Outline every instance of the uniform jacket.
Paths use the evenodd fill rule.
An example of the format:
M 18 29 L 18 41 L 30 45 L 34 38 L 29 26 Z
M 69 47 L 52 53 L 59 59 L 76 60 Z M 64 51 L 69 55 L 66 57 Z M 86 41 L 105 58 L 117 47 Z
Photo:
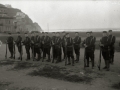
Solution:
M 16 41 L 15 41 L 18 47 L 21 45 L 22 37 L 20 36 L 18 36 Z
M 43 42 L 44 40 L 44 45 L 43 43 L 44 48 L 50 48 L 51 44 L 51 38 L 49 36 L 45 36 Z
M 52 39 L 51 43 L 53 46 L 53 42 L 55 45 L 56 36 L 53 36 Z
M 31 39 L 31 48 L 34 44 L 34 42 L 35 36 L 32 36 Z
M 100 39 L 100 43 L 104 45 L 104 46 L 101 47 L 102 51 L 108 51 L 110 43 L 109 44 L 108 38 L 109 37 L 105 36 Z
M 7 40 L 8 45 L 12 47 L 13 45 L 13 40 L 14 40 L 12 36 L 9 36 Z
M 64 37 L 63 35 L 62 42 L 62 47 L 65 47 L 66 39 L 65 35 Z
M 55 46 L 56 48 L 60 48 L 61 46 L 61 38 L 60 37 L 56 37 L 55 42 Z
M 24 47 L 30 47 L 31 41 L 29 37 L 26 37 L 24 41 L 23 40 L 23 44 L 26 46 Z
M 80 48 L 81 38 L 82 37 L 76 36 L 74 39 L 74 48 L 76 49 Z
M 108 41 L 110 45 L 109 46 L 110 48 L 114 47 L 116 37 L 112 35 L 109 35 L 108 37 Z
M 35 36 L 34 41 L 35 48 L 39 48 L 41 45 L 41 41 L 40 36 L 36 35 L 38 36 Z
M 73 51 L 73 39 L 71 37 L 67 37 L 69 38 L 66 38 L 67 46 L 67 51 Z
M 83 42 L 82 45 L 84 46 L 85 43 L 87 45 L 86 50 L 88 52 L 90 52 L 94 50 L 94 42 L 92 38 L 91 37 L 87 37 Z

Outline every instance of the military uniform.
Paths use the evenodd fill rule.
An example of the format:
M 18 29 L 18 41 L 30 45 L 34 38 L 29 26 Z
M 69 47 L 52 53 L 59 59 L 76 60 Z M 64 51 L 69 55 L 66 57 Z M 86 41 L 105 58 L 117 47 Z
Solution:
M 94 43 L 92 38 L 91 37 L 87 37 L 83 42 L 82 45 L 86 44 L 88 46 L 85 48 L 86 52 L 86 57 L 85 55 L 87 62 L 87 67 L 89 67 L 89 57 L 91 59 L 92 65 L 92 69 L 94 66 L 94 59 L 93 55 L 94 51 Z
M 61 38 L 60 37 L 56 37 L 55 42 L 55 51 L 57 60 L 56 63 L 61 62 Z
M 37 36 L 39 35 L 35 36 L 34 43 L 34 53 L 35 55 L 38 54 L 38 59 L 36 60 L 40 60 L 40 55 L 41 57 L 40 52 L 41 40 L 39 36 Z
M 79 60 L 80 53 L 80 49 L 81 37 L 77 36 L 74 38 L 74 48 L 76 56 L 76 62 L 80 61 Z
M 64 56 L 64 60 L 66 56 L 65 48 L 67 46 L 65 45 L 66 41 L 66 36 L 63 36 L 62 41 L 62 45 Z
M 74 67 L 74 62 L 73 49 L 73 41 L 71 37 L 67 37 L 66 39 L 67 47 L 67 53 L 68 61 L 68 65 L 70 65 L 71 64 L 70 59 L 71 57 L 72 59 L 72 64 Z
M 43 52 L 44 50 L 43 55 L 43 62 L 47 53 L 48 55 L 48 60 L 46 61 L 50 61 L 50 54 L 51 42 L 51 38 L 49 36 L 45 36 L 43 42 L 44 42 L 43 45 L 43 50 L 44 48 Z
M 30 47 L 31 41 L 29 37 L 26 37 L 24 41 L 23 40 L 23 45 L 25 45 L 25 47 L 27 55 L 27 59 L 25 60 L 30 60 Z
M 109 65 L 110 60 L 109 55 L 109 46 L 108 37 L 106 36 L 102 37 L 100 40 L 100 44 L 103 44 L 105 46 L 101 46 L 102 54 L 103 58 L 105 61 L 105 65 L 104 69 L 105 69 L 109 70 L 110 64 Z
M 113 63 L 114 61 L 114 54 L 115 50 L 114 46 L 116 37 L 112 35 L 109 35 L 108 38 L 108 42 L 110 43 L 109 47 L 110 51 L 110 62 Z
M 9 50 L 11 55 L 10 58 L 13 58 L 13 43 L 14 45 L 13 40 L 14 40 L 12 36 L 9 36 L 7 40 Z
M 20 35 L 16 38 L 18 39 L 15 41 L 18 48 L 19 53 L 21 54 L 22 52 L 22 47 L 21 43 L 22 41 L 22 37 Z M 17 58 L 20 59 L 20 58 L 21 57 Z
M 53 36 L 52 39 L 51 43 L 53 51 L 52 50 L 53 56 L 53 61 L 52 61 L 54 64 L 54 59 L 56 58 L 55 45 L 56 36 Z

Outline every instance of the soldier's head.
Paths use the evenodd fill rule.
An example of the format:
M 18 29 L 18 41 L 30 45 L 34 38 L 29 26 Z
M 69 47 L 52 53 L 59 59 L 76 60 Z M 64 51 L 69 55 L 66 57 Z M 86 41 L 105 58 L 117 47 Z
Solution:
M 90 32 L 86 32 L 87 37 L 89 37 L 90 36 Z
M 107 36 L 107 31 L 103 31 L 103 36 Z
M 45 36 L 49 35 L 48 34 L 48 32 L 45 32 Z
M 79 36 L 79 32 L 75 32 L 75 36 Z
M 112 30 L 109 30 L 108 33 L 110 35 L 112 35 Z
M 8 35 L 11 36 L 11 33 L 9 31 Z
M 66 33 L 66 37 L 69 37 L 69 33 Z
M 25 33 L 25 37 L 28 37 L 28 33 Z
M 58 38 L 60 35 L 60 33 L 58 31 L 56 35 L 57 35 Z
M 18 37 L 20 34 L 20 32 L 17 32 Z
M 93 32 L 91 30 L 90 32 L 90 36 L 93 36 Z
M 66 34 L 65 30 L 63 33 L 62 31 L 62 35 L 65 36 Z

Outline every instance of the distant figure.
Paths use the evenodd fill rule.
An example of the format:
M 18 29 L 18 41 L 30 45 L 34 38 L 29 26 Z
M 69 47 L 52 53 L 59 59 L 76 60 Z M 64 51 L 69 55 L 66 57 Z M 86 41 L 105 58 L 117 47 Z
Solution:
M 25 49 L 26 49 L 27 56 L 26 60 L 30 60 L 30 45 L 31 41 L 30 38 L 29 38 L 27 33 L 25 33 L 25 40 L 23 41 L 23 45 L 25 45 Z
M 94 51 L 94 44 L 93 40 L 90 36 L 90 32 L 86 32 L 87 36 L 87 37 L 83 42 L 82 44 L 85 48 L 86 52 L 86 56 L 85 57 L 87 61 L 87 66 L 85 67 L 89 67 L 89 57 L 91 59 L 92 65 L 92 70 L 94 67 L 94 59 L 93 55 Z
M 116 40 L 116 37 L 112 35 L 112 30 L 110 30 L 108 31 L 109 37 L 108 35 L 108 40 L 110 44 L 109 46 L 110 54 L 110 63 L 113 64 L 114 62 L 114 57 L 115 49 L 114 45 Z
M 76 56 L 76 60 L 75 60 L 77 64 L 79 62 L 80 52 L 80 47 L 81 41 L 81 37 L 80 37 L 78 32 L 75 33 L 74 44 L 74 48 Z
M 18 33 L 17 31 L 17 36 L 18 36 L 15 42 L 18 48 L 18 51 L 20 56 L 17 58 L 20 59 L 22 51 L 22 47 L 21 42 L 22 42 L 22 38 L 19 31 Z
M 8 33 L 9 35 L 7 39 L 7 41 L 8 47 L 11 55 L 12 56 L 8 57 L 12 59 L 13 57 L 13 48 L 14 40 L 11 34 L 12 33 Z
M 66 37 L 67 49 L 67 51 L 68 63 L 67 65 L 71 65 L 70 57 L 72 60 L 72 66 L 74 66 L 74 60 L 73 51 L 74 47 L 73 44 L 73 40 L 69 35 L 69 33 L 66 34 L 67 39 Z
M 102 69 L 107 69 L 105 70 L 109 71 L 110 64 L 109 51 L 109 44 L 110 46 L 108 39 L 107 32 L 105 31 L 103 31 L 103 35 L 101 39 L 100 40 L 100 46 L 102 51 L 102 55 L 105 62 L 105 67 Z

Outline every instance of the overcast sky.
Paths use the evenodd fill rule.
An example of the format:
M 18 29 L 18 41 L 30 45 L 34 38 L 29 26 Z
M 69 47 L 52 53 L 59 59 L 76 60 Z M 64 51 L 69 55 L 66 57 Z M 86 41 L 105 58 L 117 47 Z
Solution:
M 0 0 L 0 3 L 5 4 L 11 4 L 13 8 L 17 8 L 20 9 L 30 17 L 33 21 L 33 22 L 37 22 L 41 27 L 43 30 L 47 30 L 48 28 L 47 24 L 49 25 L 49 29 L 78 29 L 95 28 L 120 28 L 120 2 L 118 1 L 81 1 L 35 1 L 27 0 L 22 1 L 8 0 L 10 1 L 4 0 Z

